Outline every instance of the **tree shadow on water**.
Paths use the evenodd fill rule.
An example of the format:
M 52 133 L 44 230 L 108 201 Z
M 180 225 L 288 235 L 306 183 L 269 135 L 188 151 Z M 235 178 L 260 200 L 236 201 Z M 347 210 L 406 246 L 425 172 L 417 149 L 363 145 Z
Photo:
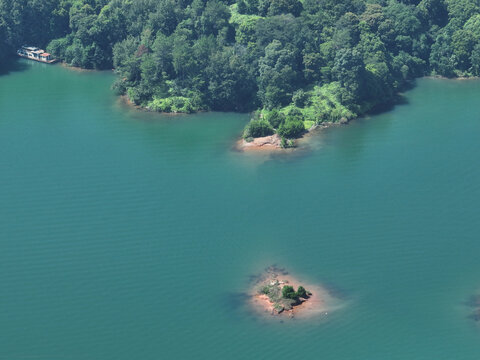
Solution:
M 413 81 L 409 81 L 404 84 L 401 88 L 398 93 L 394 94 L 392 98 L 388 101 L 375 106 L 369 111 L 367 115 L 379 115 L 393 110 L 396 106 L 407 105 L 410 103 L 404 93 L 410 91 L 416 87 L 416 80 Z
M 0 61 L 0 76 L 2 76 L 7 75 L 13 72 L 17 72 L 27 70 L 28 66 L 25 62 L 21 61 L 18 60 L 20 59 L 12 58 L 13 57 L 3 60 L 5 61 Z
M 403 95 L 401 94 L 397 94 L 393 96 L 393 97 L 390 101 L 376 105 L 369 112 L 368 110 L 368 115 L 372 116 L 373 115 L 379 115 L 393 110 L 396 106 L 403 105 L 408 105 L 409 103 L 408 99 Z M 408 90 L 412 88 L 406 89 L 403 90 Z

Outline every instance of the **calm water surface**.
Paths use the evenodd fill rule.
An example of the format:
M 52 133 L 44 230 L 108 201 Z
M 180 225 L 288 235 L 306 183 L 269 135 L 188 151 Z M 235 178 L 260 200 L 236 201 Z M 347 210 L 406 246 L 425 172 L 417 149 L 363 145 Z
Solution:
M 480 288 L 480 170 L 478 158 L 480 153 L 480 82 L 423 79 L 405 96 L 406 102 L 392 110 L 318 135 L 308 143 L 309 150 L 275 156 L 244 154 L 233 151 L 231 146 L 248 119 L 248 115 L 216 113 L 171 117 L 137 111 L 124 106 L 110 90 L 114 77 L 112 73 L 81 72 L 22 60 L 14 71 L 0 75 L 0 359 L 246 359 L 417 359 L 478 359 L 480 355 L 480 328 L 468 318 L 464 301 Z M 306 321 L 267 321 L 251 315 L 240 294 L 249 288 L 249 276 L 274 263 L 283 265 L 306 281 L 327 285 L 341 296 L 341 307 L 323 317 Z

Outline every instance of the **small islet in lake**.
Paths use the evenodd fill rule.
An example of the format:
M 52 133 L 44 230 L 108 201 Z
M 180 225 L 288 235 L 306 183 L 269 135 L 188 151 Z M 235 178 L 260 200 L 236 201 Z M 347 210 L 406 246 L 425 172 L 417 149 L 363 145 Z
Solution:
M 254 277 L 255 281 L 250 294 L 250 301 L 253 307 L 259 314 L 276 316 L 281 315 L 282 317 L 307 319 L 315 316 L 328 314 L 328 307 L 327 302 L 331 297 L 327 290 L 318 285 L 306 284 L 291 274 L 283 268 L 273 265 L 268 267 L 261 273 Z

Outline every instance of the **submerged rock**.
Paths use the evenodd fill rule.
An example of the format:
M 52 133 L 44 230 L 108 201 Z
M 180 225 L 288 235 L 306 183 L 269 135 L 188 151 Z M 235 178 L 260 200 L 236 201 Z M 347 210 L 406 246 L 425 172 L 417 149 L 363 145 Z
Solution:
M 471 307 L 480 308 L 480 295 L 472 295 L 469 299 L 468 301 L 467 299 L 466 305 Z
M 477 322 L 480 321 L 480 295 L 476 294 L 474 295 L 473 295 L 466 301 L 465 305 L 469 307 L 473 308 L 473 310 L 468 317 L 468 318 L 473 320 Z
M 476 309 L 473 313 L 468 316 L 468 318 L 469 318 L 477 322 L 480 321 L 480 309 Z

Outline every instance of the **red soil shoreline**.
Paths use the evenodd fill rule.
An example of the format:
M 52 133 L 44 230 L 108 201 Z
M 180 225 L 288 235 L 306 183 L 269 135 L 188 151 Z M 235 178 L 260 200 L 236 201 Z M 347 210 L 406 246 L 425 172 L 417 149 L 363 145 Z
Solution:
M 303 145 L 316 131 L 320 131 L 331 127 L 335 127 L 347 124 L 349 122 L 336 123 L 330 122 L 327 122 L 317 125 L 316 125 L 311 128 L 300 138 L 295 140 L 295 147 L 291 148 L 281 148 L 281 138 L 276 134 L 264 137 L 254 138 L 253 141 L 249 142 L 242 138 L 237 141 L 235 146 L 236 150 L 243 152 L 248 151 L 248 152 L 253 151 L 278 152 L 283 151 L 281 152 L 291 151 L 297 149 Z

